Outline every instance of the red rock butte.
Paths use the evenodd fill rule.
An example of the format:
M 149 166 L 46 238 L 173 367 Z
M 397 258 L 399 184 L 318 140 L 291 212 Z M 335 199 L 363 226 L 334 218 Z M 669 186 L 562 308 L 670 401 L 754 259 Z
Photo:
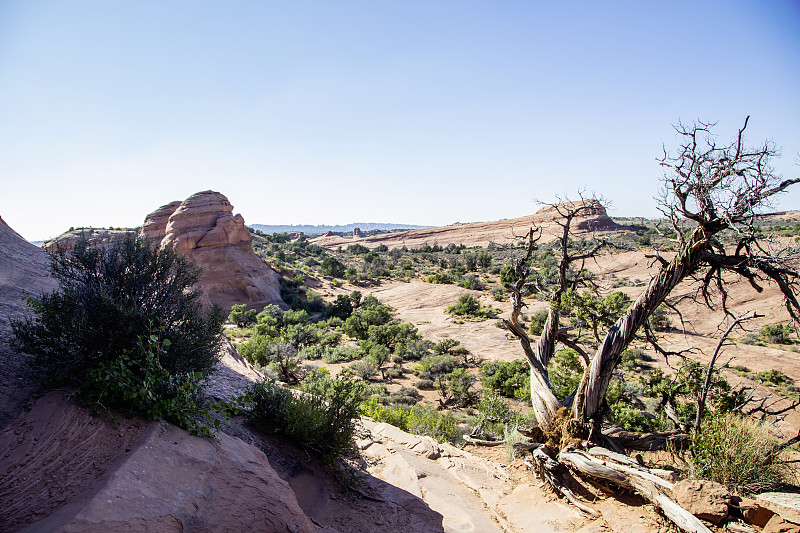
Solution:
M 140 234 L 160 243 L 160 247 L 173 247 L 203 269 L 199 284 L 203 291 L 205 303 L 217 303 L 227 310 L 234 304 L 247 304 L 250 308 L 260 309 L 269 304 L 276 304 L 286 309 L 286 305 L 280 298 L 279 276 L 268 264 L 256 255 L 252 248 L 252 238 L 240 214 L 233 215 L 233 207 L 224 195 L 213 191 L 202 191 L 194 194 L 182 202 L 174 201 L 159 208 L 147 216 L 140 230 Z

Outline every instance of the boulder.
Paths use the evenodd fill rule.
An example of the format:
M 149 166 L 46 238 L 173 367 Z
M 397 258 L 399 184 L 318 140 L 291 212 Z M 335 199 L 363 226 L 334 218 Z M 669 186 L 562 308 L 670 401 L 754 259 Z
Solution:
M 757 501 L 750 498 L 736 496 L 731 499 L 735 510 L 737 510 L 744 520 L 749 524 L 755 525 L 759 527 L 764 527 L 774 514 L 774 512 L 758 503 Z
M 256 255 L 252 248 L 252 238 L 240 214 L 233 215 L 233 207 L 225 196 L 217 192 L 205 191 L 193 195 L 184 201 L 166 204 L 147 216 L 140 231 L 141 235 L 157 240 L 162 247 L 174 247 L 203 269 L 199 282 L 205 304 L 217 303 L 227 310 L 237 304 L 246 304 L 251 308 L 260 309 L 269 304 L 276 304 L 285 309 L 286 305 L 280 298 L 279 276 L 269 265 Z
M 776 514 L 768 521 L 763 530 L 763 533 L 800 533 L 800 525 L 786 520 Z
M 685 480 L 674 484 L 672 491 L 676 502 L 693 515 L 701 519 L 717 524 L 727 517 L 731 500 L 731 495 L 725 486 L 715 482 L 704 480 Z

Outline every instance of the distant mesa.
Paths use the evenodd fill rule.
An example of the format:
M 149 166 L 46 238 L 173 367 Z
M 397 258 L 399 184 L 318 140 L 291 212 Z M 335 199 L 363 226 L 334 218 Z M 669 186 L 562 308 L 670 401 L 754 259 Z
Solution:
M 378 231 L 393 231 L 425 228 L 430 226 L 425 226 L 409 224 L 365 222 L 355 222 L 350 224 L 336 225 L 309 225 L 305 224 L 295 225 L 276 225 L 252 224 L 250 227 L 254 230 L 267 234 L 287 233 L 290 234 L 301 232 L 307 237 L 328 236 L 337 233 L 341 234 L 348 233 L 352 233 L 355 228 L 360 228 L 363 232 Z
M 280 297 L 279 275 L 252 250 L 252 237 L 240 214 L 233 215 L 233 207 L 224 195 L 213 191 L 203 191 L 193 195 L 182 202 L 172 202 L 161 207 L 147 216 L 140 230 L 140 234 L 159 242 L 162 247 L 174 247 L 203 269 L 199 283 L 205 303 L 217 303 L 227 310 L 237 304 L 246 304 L 252 308 L 260 309 L 269 304 L 276 304 L 284 308 L 288 308 Z
M 358 243 L 369 248 L 384 245 L 391 248 L 401 248 L 405 246 L 412 249 L 436 245 L 445 246 L 449 244 L 488 247 L 518 242 L 533 225 L 542 228 L 541 242 L 548 242 L 556 238 L 561 228 L 555 221 L 560 218 L 556 206 L 546 206 L 532 215 L 511 219 L 503 219 L 498 221 L 465 223 L 458 222 L 448 226 L 438 227 L 431 227 L 366 236 L 353 233 L 353 237 L 359 237 Z M 604 207 L 597 201 L 586 201 L 590 204 L 573 221 L 573 229 L 578 233 L 590 234 L 596 232 L 606 233 L 625 230 L 608 216 Z M 351 244 L 353 239 L 330 233 L 311 239 L 311 243 L 333 249 Z M 584 205 L 576 203 L 572 205 Z

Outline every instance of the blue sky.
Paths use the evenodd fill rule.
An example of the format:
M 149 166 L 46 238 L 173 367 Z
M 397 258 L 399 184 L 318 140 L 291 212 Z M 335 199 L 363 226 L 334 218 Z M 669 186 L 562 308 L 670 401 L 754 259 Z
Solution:
M 535 199 L 550 201 L 586 188 L 613 200 L 612 216 L 657 216 L 655 201 L 661 170 L 656 161 L 662 146 L 676 146 L 673 123 L 698 119 L 717 121 L 721 139 L 731 137 L 749 113 L 751 141 L 773 139 L 784 151 L 774 166 L 787 177 L 800 176 L 800 1 L 561 2 L 440 0 L 412 1 L 162 1 L 0 0 L 0 216 L 31 241 L 55 236 L 71 226 L 136 226 L 158 206 L 208 188 L 225 194 L 248 223 L 283 224 L 371 221 L 436 225 L 522 216 L 536 211 Z M 783 196 L 776 209 L 800 209 L 800 189 Z

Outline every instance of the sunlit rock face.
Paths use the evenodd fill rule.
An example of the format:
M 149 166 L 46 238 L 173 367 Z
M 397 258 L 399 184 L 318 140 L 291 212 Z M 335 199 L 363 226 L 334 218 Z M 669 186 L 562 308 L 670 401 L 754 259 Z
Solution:
M 215 303 L 227 309 L 236 304 L 245 304 L 252 308 L 260 309 L 269 304 L 287 307 L 280 297 L 279 276 L 269 265 L 256 255 L 252 248 L 252 238 L 240 214 L 233 215 L 233 207 L 224 195 L 213 191 L 203 191 L 193 195 L 182 202 L 172 202 L 159 208 L 147 216 L 140 230 L 140 234 L 159 242 L 161 247 L 173 247 L 203 269 L 199 283 L 206 304 Z

